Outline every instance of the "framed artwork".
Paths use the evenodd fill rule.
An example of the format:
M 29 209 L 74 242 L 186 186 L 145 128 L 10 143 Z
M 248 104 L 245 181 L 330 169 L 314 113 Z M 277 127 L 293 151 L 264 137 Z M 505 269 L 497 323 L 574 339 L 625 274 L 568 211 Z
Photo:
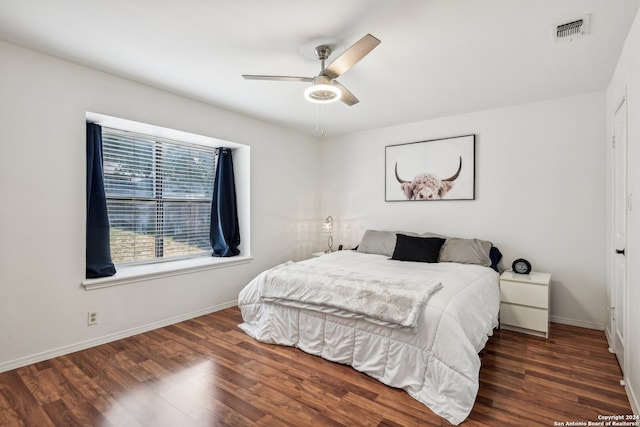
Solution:
M 475 134 L 387 146 L 385 146 L 385 201 L 423 201 L 446 200 L 475 200 Z

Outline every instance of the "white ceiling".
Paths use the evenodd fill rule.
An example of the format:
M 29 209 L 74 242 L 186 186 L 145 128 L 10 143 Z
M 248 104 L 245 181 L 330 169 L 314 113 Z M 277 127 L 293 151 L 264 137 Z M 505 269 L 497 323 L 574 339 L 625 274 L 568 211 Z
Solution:
M 248 115 L 315 135 L 321 127 L 327 136 L 504 106 L 606 90 L 640 0 L 331 0 L 317 1 L 293 0 L 58 0 L 0 0 L 0 38 L 5 40 Z M 303 100 L 304 83 L 243 80 L 240 74 L 262 74 L 315 76 L 321 68 L 312 51 L 320 42 L 329 42 L 336 50 L 328 62 L 368 32 L 383 42 L 339 80 L 361 100 L 352 108 L 341 103 L 319 106 Z M 572 42 L 552 43 L 552 27 L 591 13 L 591 33 Z

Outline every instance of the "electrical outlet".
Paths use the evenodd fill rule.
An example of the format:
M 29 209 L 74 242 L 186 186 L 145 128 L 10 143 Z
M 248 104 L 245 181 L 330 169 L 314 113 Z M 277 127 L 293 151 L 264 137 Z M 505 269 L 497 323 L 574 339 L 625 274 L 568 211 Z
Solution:
M 96 325 L 97 323 L 97 312 L 88 312 L 87 323 L 87 325 L 91 326 L 92 325 Z

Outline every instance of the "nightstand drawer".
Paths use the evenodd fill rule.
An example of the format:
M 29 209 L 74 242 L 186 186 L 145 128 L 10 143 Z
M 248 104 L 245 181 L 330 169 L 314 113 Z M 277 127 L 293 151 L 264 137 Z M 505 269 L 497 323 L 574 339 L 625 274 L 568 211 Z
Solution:
M 548 333 L 548 311 L 544 309 L 514 305 L 502 303 L 500 309 L 500 322 L 504 324 Z
M 548 287 L 544 285 L 540 285 L 506 280 L 501 280 L 500 285 L 501 301 L 511 303 L 547 309 L 549 305 L 548 296 Z

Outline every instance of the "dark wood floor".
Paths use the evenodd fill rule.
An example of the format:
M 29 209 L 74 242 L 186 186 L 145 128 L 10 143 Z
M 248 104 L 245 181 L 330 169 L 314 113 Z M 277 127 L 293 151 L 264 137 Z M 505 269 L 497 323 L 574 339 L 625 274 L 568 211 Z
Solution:
M 0 426 L 164 426 L 325 425 L 372 426 L 451 425 L 400 390 L 391 388 L 347 366 L 335 364 L 293 348 L 260 344 L 236 328 L 241 319 L 238 308 L 232 308 L 167 327 L 0 374 Z M 621 374 L 614 357 L 608 350 L 603 332 L 552 324 L 548 340 L 506 331 L 496 331 L 482 353 L 481 386 L 473 411 L 463 426 L 553 426 L 554 422 L 597 421 L 598 415 L 632 414 L 624 389 L 619 384 Z

